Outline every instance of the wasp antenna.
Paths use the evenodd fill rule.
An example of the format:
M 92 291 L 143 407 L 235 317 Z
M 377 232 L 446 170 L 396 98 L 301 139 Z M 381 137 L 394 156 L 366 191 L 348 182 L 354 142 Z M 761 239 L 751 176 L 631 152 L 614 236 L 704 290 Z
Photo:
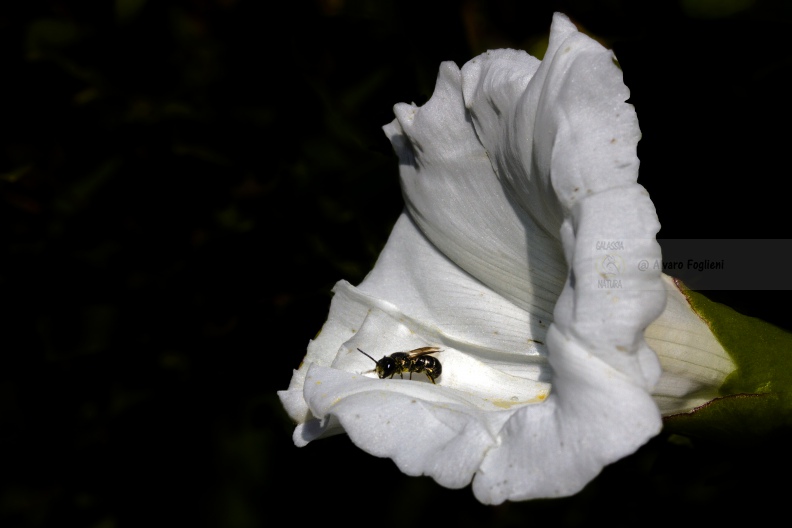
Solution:
M 376 363 L 377 363 L 377 360 L 376 360 L 371 356 L 363 351 L 359 348 L 357 348 L 357 350 L 371 359 Z

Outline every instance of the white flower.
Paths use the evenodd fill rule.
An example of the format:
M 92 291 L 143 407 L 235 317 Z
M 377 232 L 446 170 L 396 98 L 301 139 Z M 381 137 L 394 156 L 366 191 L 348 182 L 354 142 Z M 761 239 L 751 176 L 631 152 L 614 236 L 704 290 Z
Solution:
M 651 392 L 661 374 L 660 362 L 644 338 L 645 329 L 663 312 L 670 286 L 656 267 L 639 270 L 638 261 L 660 262 L 660 249 L 655 239 L 660 225 L 647 191 L 637 184 L 639 125 L 614 54 L 580 32 L 559 12 L 553 18 L 549 46 L 543 62 L 518 50 L 492 50 L 466 63 L 461 71 L 451 62 L 442 63 L 433 96 L 424 106 L 396 104 L 394 121 L 383 128 L 398 154 L 405 207 L 375 267 L 357 288 L 342 280 L 335 287 L 329 317 L 280 399 L 297 426 L 293 438 L 298 447 L 320 437 L 346 432 L 355 444 L 373 455 L 390 458 L 408 475 L 428 475 L 447 488 L 470 485 L 482 503 L 571 495 L 582 489 L 606 465 L 632 452 L 661 430 L 661 414 Z M 378 379 L 373 360 L 385 355 L 434 345 L 443 369 L 435 384 L 422 373 Z M 673 302 L 665 322 L 674 335 L 660 329 L 653 334 L 656 343 L 698 345 L 697 317 Z M 685 385 L 684 368 L 664 376 L 667 408 L 684 408 L 692 391 L 702 395 L 713 381 L 708 364 L 696 383 Z

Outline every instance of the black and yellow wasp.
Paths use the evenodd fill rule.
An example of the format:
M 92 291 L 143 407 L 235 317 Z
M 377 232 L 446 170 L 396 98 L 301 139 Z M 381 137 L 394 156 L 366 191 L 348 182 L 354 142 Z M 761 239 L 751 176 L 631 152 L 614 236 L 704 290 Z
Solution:
M 436 357 L 428 355 L 429 354 L 442 351 L 440 348 L 431 346 L 418 348 L 405 352 L 397 352 L 385 356 L 378 361 L 368 354 L 359 348 L 357 350 L 374 361 L 376 366 L 374 370 L 380 379 L 391 378 L 398 372 L 403 380 L 403 373 L 410 372 L 410 379 L 412 379 L 412 373 L 419 373 L 424 372 L 434 385 L 436 379 L 439 378 L 442 372 L 442 366 L 440 362 Z

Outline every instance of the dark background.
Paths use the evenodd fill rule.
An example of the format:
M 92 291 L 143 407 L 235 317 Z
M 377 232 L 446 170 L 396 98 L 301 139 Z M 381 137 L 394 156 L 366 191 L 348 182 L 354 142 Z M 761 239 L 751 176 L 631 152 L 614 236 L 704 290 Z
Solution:
M 404 477 L 390 460 L 368 456 L 340 435 L 297 449 L 290 440 L 293 427 L 277 399 L 326 317 L 332 285 L 341 278 L 357 284 L 371 268 L 402 208 L 396 159 L 380 127 L 393 119 L 392 106 L 399 102 L 424 103 L 431 94 L 440 61 L 453 60 L 459 65 L 487 49 L 507 46 L 542 54 L 553 11 L 564 11 L 582 29 L 616 52 L 642 127 L 640 182 L 650 191 L 662 224 L 661 238 L 789 238 L 789 82 L 792 9 L 785 1 L 496 1 L 392 2 L 335 0 L 272 3 L 252 0 L 119 0 L 115 2 L 21 2 L 0 8 L 0 248 L 0 304 L 3 342 L 0 371 L 0 526 L 7 527 L 96 527 L 180 526 L 246 528 L 285 522 L 400 525 L 526 526 L 537 521 L 572 526 L 735 521 L 744 512 L 753 523 L 786 511 L 791 464 L 784 439 L 764 438 L 746 446 L 661 434 L 634 455 L 611 465 L 577 497 L 483 507 L 468 489 L 446 490 L 427 478 Z M 740 311 L 791 330 L 787 292 L 706 292 Z

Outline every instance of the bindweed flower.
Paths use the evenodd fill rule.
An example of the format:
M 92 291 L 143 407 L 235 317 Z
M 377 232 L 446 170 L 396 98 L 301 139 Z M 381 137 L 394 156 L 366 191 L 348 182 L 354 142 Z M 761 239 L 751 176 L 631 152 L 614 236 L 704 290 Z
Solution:
M 447 488 L 471 485 L 477 499 L 486 504 L 575 494 L 610 463 L 633 452 L 662 429 L 662 414 L 685 412 L 714 398 L 734 365 L 705 322 L 692 311 L 682 291 L 656 268 L 642 269 L 633 263 L 662 259 L 656 236 L 661 226 L 647 191 L 637 183 L 639 124 L 613 53 L 579 31 L 559 12 L 554 16 L 544 61 L 517 50 L 492 50 L 459 67 L 449 62 L 441 64 L 434 93 L 426 105 L 396 104 L 394 121 L 383 128 L 399 159 L 405 208 L 375 266 L 359 286 L 337 282 L 328 318 L 280 399 L 295 423 L 294 441 L 298 447 L 331 434 L 346 433 L 358 447 L 378 457 L 389 457 L 408 475 L 428 475 Z M 424 347 L 438 347 L 431 355 L 443 366 L 436 378 L 409 370 L 410 362 L 377 374 L 380 358 Z

